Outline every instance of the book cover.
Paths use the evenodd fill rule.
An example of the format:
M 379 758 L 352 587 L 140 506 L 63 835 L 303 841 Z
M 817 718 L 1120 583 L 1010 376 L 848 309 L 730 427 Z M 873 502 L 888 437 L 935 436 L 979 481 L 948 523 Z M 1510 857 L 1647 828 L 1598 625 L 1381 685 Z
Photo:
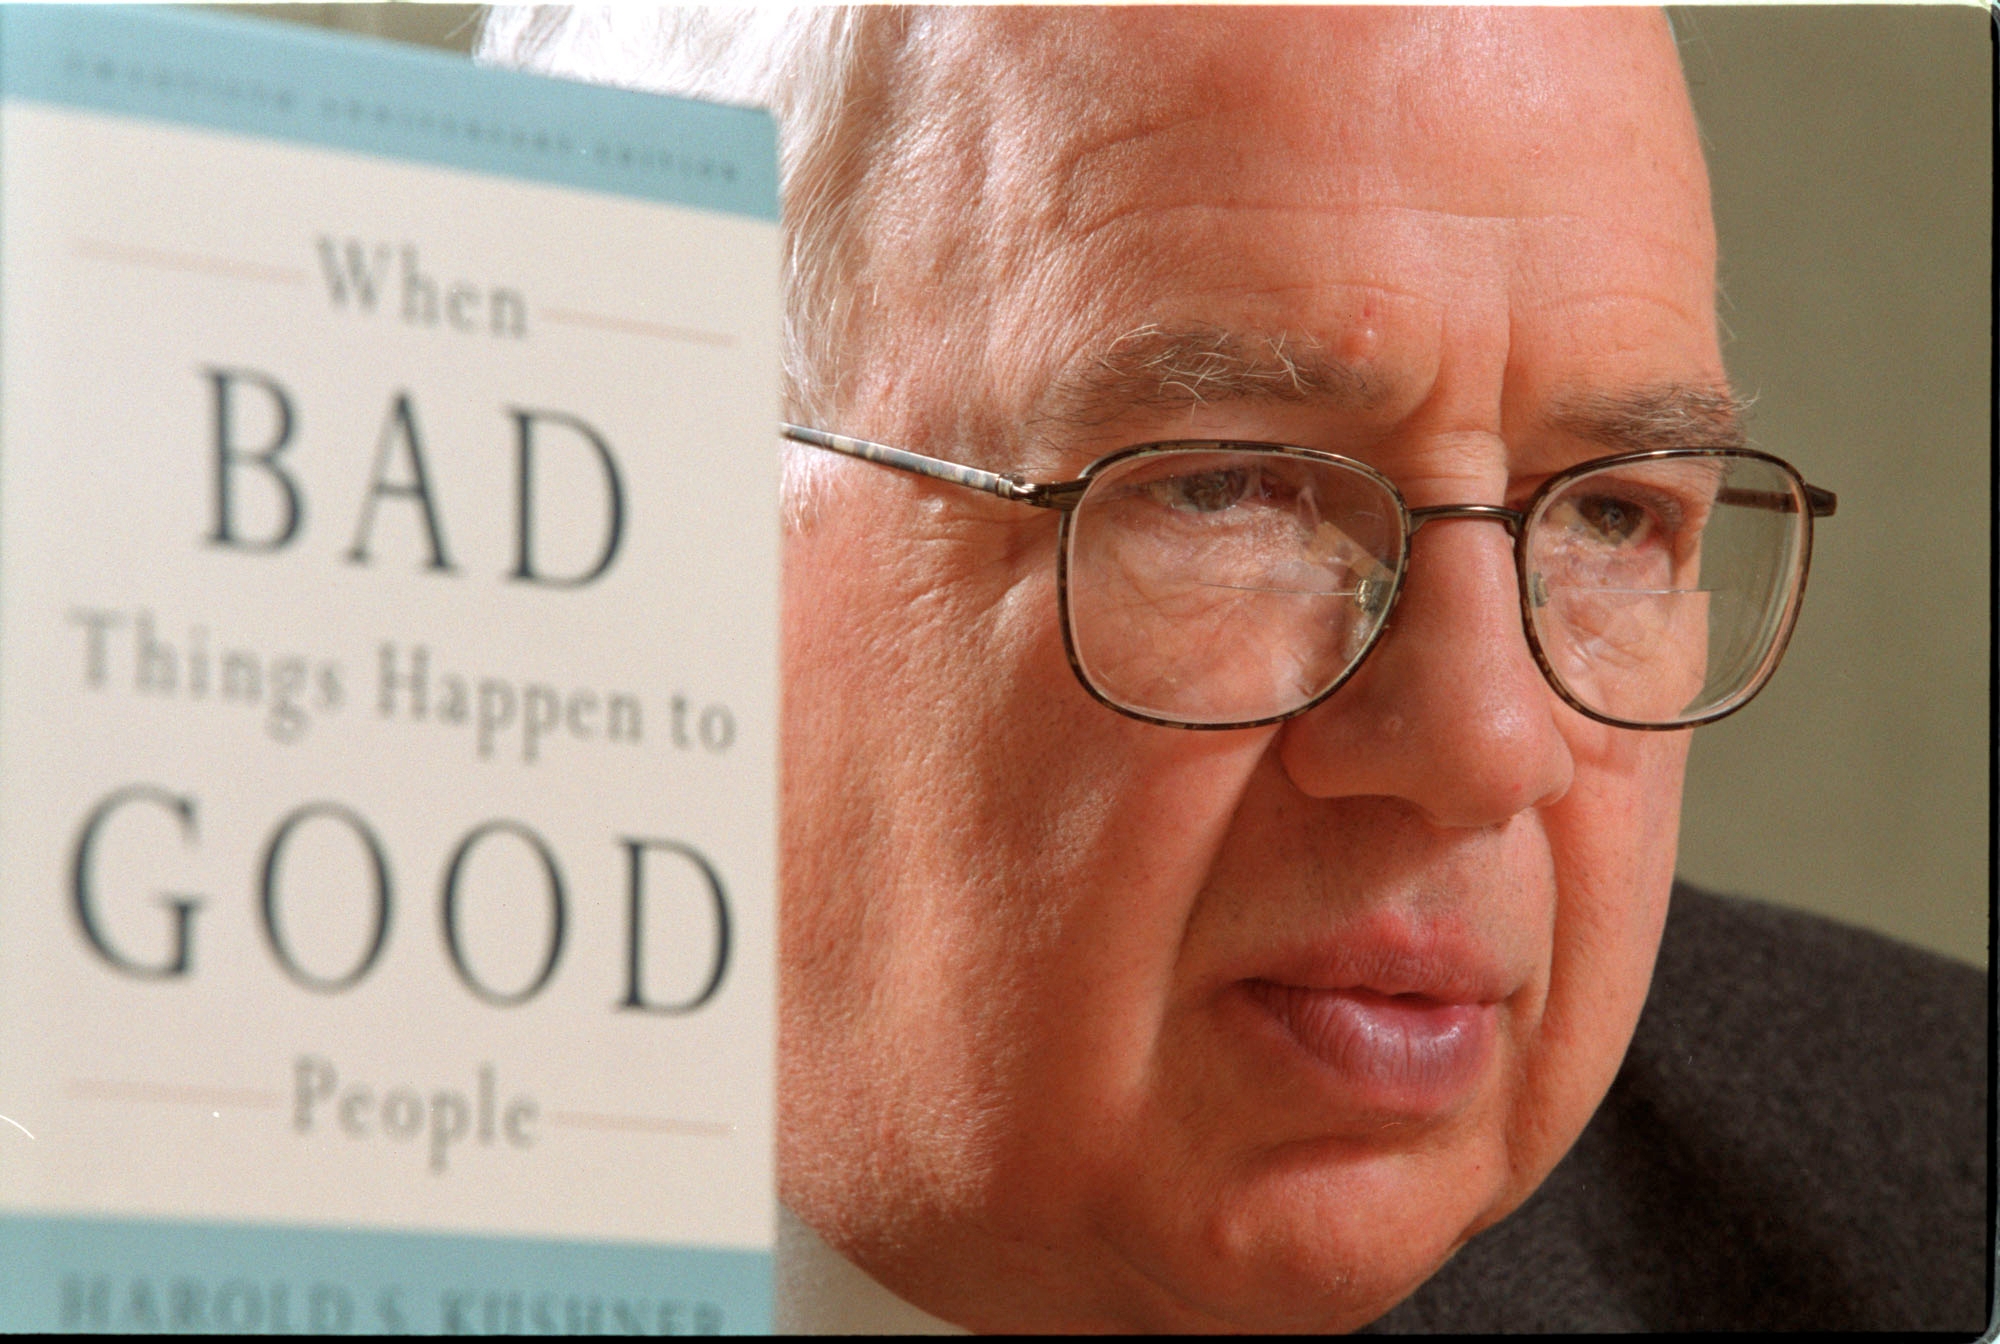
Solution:
M 776 704 L 778 241 L 774 131 L 767 115 L 480 69 L 457 59 L 207 13 L 7 5 L 0 28 L 0 1329 L 382 1332 L 748 1332 L 769 1328 Z

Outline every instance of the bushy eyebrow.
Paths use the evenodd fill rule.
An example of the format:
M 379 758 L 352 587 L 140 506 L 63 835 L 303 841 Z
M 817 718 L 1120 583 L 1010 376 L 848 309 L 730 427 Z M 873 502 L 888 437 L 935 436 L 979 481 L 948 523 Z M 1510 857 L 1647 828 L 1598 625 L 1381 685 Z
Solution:
M 1362 406 L 1376 399 L 1377 390 L 1369 378 L 1355 367 L 1329 357 L 1312 342 L 1285 334 L 1247 335 L 1212 326 L 1173 328 L 1150 322 L 1121 335 L 1099 354 L 1057 377 L 1041 399 L 1040 418 L 1083 428 L 1104 424 L 1133 409 L 1172 409 L 1242 400 L 1290 402 L 1322 401 Z
M 1134 410 L 1170 410 L 1235 401 L 1322 402 L 1339 409 L 1365 409 L 1383 400 L 1384 387 L 1364 370 L 1329 356 L 1312 340 L 1282 333 L 1250 335 L 1206 324 L 1174 328 L 1148 322 L 1120 336 L 1098 354 L 1055 378 L 1040 400 L 1034 420 L 1092 429 Z M 1724 387 L 1676 382 L 1664 382 L 1611 391 L 1585 391 L 1559 397 L 1544 419 L 1549 426 L 1618 451 L 1689 447 L 1744 447 L 1747 441 L 1743 423 L 1748 404 Z
M 1743 448 L 1748 444 L 1744 423 L 1749 403 L 1722 387 L 1666 382 L 1613 392 L 1580 392 L 1558 398 L 1547 417 L 1550 426 L 1620 452 L 1693 447 Z

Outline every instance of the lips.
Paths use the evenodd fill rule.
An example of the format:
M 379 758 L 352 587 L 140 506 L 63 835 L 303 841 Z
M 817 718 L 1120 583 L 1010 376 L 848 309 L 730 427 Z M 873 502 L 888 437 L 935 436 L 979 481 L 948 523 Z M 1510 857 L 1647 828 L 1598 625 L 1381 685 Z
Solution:
M 1416 1113 L 1448 1110 L 1475 1085 L 1492 1045 L 1494 1009 L 1491 1004 L 1442 1001 L 1417 994 L 1388 995 L 1364 988 L 1320 989 L 1252 980 L 1243 987 L 1305 1055 L 1318 1063 L 1356 1104 L 1370 1110 Z
M 1420 1119 L 1454 1112 L 1475 1094 L 1495 1050 L 1500 1002 L 1506 995 L 1506 976 L 1481 966 L 1470 952 L 1413 954 L 1407 946 L 1391 951 L 1376 941 L 1372 947 L 1350 943 L 1338 950 L 1239 981 L 1233 998 L 1249 1012 L 1253 1030 L 1293 1066 L 1313 1076 L 1330 1102 L 1345 1112 L 1385 1119 Z

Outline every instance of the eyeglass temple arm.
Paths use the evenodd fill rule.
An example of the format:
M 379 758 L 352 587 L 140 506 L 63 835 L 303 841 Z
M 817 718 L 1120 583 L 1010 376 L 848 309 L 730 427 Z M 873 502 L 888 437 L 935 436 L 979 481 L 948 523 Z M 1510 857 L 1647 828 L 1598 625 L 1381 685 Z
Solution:
M 1718 493 L 1716 502 L 1788 513 L 1796 511 L 1795 499 L 1789 492 L 1725 488 Z M 1810 514 L 1815 517 L 1833 516 L 1837 508 L 1837 497 L 1833 492 L 1806 483 L 1804 487 Z
M 1036 483 L 1024 481 L 1015 476 L 998 474 L 876 443 L 788 423 L 781 426 L 783 436 L 793 442 L 827 449 L 874 463 L 1038 507 L 1064 509 L 1073 508 L 1088 483 L 1084 481 Z

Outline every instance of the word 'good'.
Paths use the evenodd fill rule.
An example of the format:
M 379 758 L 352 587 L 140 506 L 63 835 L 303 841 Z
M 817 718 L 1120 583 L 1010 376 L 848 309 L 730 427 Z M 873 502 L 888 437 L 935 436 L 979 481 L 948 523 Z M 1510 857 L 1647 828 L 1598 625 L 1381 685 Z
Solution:
M 388 949 L 396 906 L 395 870 L 376 830 L 364 817 L 337 802 L 319 801 L 296 807 L 273 826 L 253 871 L 256 916 L 266 949 L 287 978 L 304 989 L 327 995 L 352 991 L 368 979 Z M 569 890 L 558 855 L 542 835 L 521 822 L 502 818 L 477 824 L 448 851 L 438 895 L 438 925 L 451 972 L 475 998 L 497 1007 L 518 1007 L 538 997 L 558 973 L 569 926 Z M 166 912 L 164 948 L 134 949 L 128 940 L 136 929 L 131 891 L 151 884 L 160 869 L 175 870 L 173 838 L 183 851 L 200 845 L 197 798 L 143 783 L 115 790 L 90 810 L 79 831 L 70 866 L 70 908 L 89 951 L 117 973 L 142 980 L 183 981 L 195 975 L 196 918 L 209 898 L 157 890 L 150 903 Z M 724 881 L 706 855 L 677 840 L 618 837 L 626 856 L 625 991 L 616 1009 L 676 1015 L 694 1012 L 715 999 L 730 964 L 731 922 Z M 496 985 L 464 933 L 466 907 L 487 894 L 490 908 L 534 911 L 516 894 L 540 886 L 547 914 L 507 942 L 516 948 L 540 948 L 535 967 L 518 986 Z M 310 964 L 286 929 L 287 880 L 299 878 L 295 865 L 315 864 L 318 898 L 346 916 L 361 935 L 345 965 Z M 676 934 L 657 949 L 676 956 L 683 993 L 669 999 L 647 986 L 649 964 L 644 936 L 649 915 L 667 918 Z M 296 858 L 293 848 L 308 831 L 314 838 Z M 504 868 L 485 867 L 489 850 L 505 862 Z

